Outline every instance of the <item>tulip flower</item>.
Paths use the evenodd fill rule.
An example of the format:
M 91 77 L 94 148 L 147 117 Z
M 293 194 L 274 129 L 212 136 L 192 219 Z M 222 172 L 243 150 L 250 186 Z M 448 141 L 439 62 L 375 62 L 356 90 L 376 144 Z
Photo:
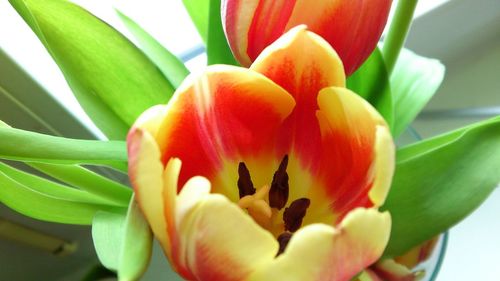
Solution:
M 155 106 L 141 115 L 128 134 L 129 172 L 138 203 L 171 264 L 180 275 L 189 280 L 349 280 L 379 259 L 389 239 L 391 223 L 390 214 L 377 211 L 388 193 L 394 169 L 394 145 L 385 121 L 371 105 L 354 93 L 345 88 L 345 75 L 338 54 L 320 37 L 300 26 L 291 30 L 263 51 L 250 68 L 220 65 L 210 66 L 203 73 L 190 75 L 178 89 L 168 104 Z
M 298 0 L 222 0 L 222 21 L 228 42 L 236 59 L 244 66 L 248 66 L 255 60 L 262 50 L 273 42 L 284 33 L 294 27 L 301 24 L 307 25 L 309 29 L 327 40 L 336 51 L 342 60 L 347 75 L 352 74 L 368 57 L 374 49 L 382 33 L 386 23 L 392 1 L 388 0 L 322 0 L 318 1 Z

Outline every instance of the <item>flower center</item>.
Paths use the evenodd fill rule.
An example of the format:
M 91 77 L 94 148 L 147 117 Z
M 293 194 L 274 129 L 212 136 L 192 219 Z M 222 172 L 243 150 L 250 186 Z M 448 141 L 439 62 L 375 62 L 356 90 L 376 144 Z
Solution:
M 285 155 L 274 175 L 270 186 L 266 184 L 257 190 L 253 184 L 250 173 L 244 162 L 240 162 L 238 166 L 238 173 L 239 177 L 237 182 L 240 200 L 238 204 L 242 209 L 246 209 L 255 222 L 275 235 L 280 245 L 277 255 L 283 253 L 294 232 L 300 229 L 304 218 L 311 201 L 307 198 L 301 198 L 294 200 L 282 213 L 281 210 L 287 205 L 289 194 L 289 178 L 286 170 L 288 165 L 288 155 Z

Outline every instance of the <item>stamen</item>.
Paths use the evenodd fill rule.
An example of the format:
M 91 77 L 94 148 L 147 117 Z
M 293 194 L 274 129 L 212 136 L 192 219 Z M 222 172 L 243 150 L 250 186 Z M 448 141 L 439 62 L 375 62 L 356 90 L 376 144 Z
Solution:
M 241 200 L 244 196 L 251 195 L 255 194 L 256 190 L 253 185 L 249 171 L 245 164 L 242 162 L 240 162 L 238 168 L 238 172 L 239 178 L 237 184 L 239 192 L 239 196 Z
M 283 218 L 285 225 L 285 230 L 292 232 L 296 231 L 301 227 L 304 216 L 305 217 L 307 209 L 310 205 L 310 200 L 307 198 L 301 198 L 292 202 L 288 208 L 286 208 L 283 214 Z
M 285 250 L 288 244 L 291 239 L 292 235 L 293 234 L 289 232 L 285 232 L 280 235 L 279 235 L 277 239 L 279 243 L 279 249 L 277 254 L 275 255 L 277 256 L 281 255 Z
M 288 200 L 289 192 L 289 186 L 288 182 L 289 178 L 286 171 L 288 163 L 288 155 L 285 155 L 279 166 L 278 170 L 274 174 L 271 186 L 271 189 L 269 193 L 269 203 L 272 208 L 276 208 L 280 210 L 285 206 Z

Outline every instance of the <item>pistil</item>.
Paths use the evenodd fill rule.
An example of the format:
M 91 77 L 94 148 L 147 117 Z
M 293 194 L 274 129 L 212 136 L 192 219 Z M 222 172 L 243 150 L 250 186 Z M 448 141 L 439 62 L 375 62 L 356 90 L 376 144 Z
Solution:
M 262 186 L 258 191 L 251 195 L 247 195 L 240 199 L 238 203 L 239 207 L 247 210 L 250 216 L 260 225 L 266 229 L 270 227 L 272 214 L 272 210 L 271 208 L 265 199 L 268 195 L 269 191 L 269 186 Z

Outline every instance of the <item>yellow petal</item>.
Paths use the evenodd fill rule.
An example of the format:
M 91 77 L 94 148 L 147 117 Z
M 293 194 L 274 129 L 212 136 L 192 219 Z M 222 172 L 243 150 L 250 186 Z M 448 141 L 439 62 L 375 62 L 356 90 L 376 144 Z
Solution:
M 347 281 L 379 259 L 389 239 L 391 222 L 389 213 L 381 213 L 373 209 L 366 209 L 360 208 L 350 212 L 336 229 L 323 224 L 313 224 L 297 231 L 292 238 L 284 253 L 272 262 L 253 274 L 248 280 L 257 281 L 263 280 L 312 281 Z
M 382 206 L 386 198 L 390 188 L 395 167 L 395 149 L 391 134 L 388 128 L 384 126 L 377 126 L 375 145 L 375 148 L 374 179 L 373 185 L 368 194 L 375 206 Z
M 200 176 L 196 176 L 188 180 L 188 181 L 180 192 L 177 201 L 177 209 L 176 216 L 177 220 L 182 220 L 188 211 L 205 198 L 210 192 L 211 187 L 209 181 L 205 178 Z
M 345 88 L 335 87 L 322 89 L 318 97 L 319 110 L 316 114 L 320 125 L 323 147 L 321 163 L 318 173 L 326 188 L 326 192 L 334 203 L 333 208 L 340 213 L 344 213 L 356 207 L 363 207 L 380 206 L 384 201 L 390 187 L 395 164 L 395 148 L 386 122 L 376 110 L 366 101 L 356 94 Z M 344 175 L 349 175 L 348 179 Z
M 137 120 L 133 124 L 132 128 L 140 128 L 148 132 L 156 141 L 159 145 L 161 147 L 162 140 L 158 136 L 159 129 L 165 117 L 167 105 L 155 105 L 142 113 Z
M 163 170 L 163 166 L 160 160 L 160 152 L 154 139 L 149 132 L 137 127 L 131 131 L 127 139 L 129 159 L 129 176 L 136 195 L 136 199 L 140 207 L 152 229 L 155 236 L 159 241 L 167 254 L 170 250 L 170 243 L 167 236 L 166 225 L 163 215 L 163 208 L 164 210 L 162 191 L 163 193 L 163 181 L 162 176 Z
M 345 86 L 345 76 L 343 66 L 341 61 L 337 54 L 327 42 L 319 36 L 307 30 L 306 25 L 300 25 L 290 30 L 263 51 L 251 66 L 250 69 L 261 73 L 286 89 L 294 96 L 302 93 L 295 93 L 294 89 L 304 89 L 309 90 L 306 94 L 314 94 L 314 99 L 320 89 L 329 86 L 337 86 L 341 87 Z
M 180 169 L 180 160 L 174 158 L 170 160 L 164 175 L 164 182 L 165 182 L 163 195 L 165 208 L 164 211 L 171 244 L 171 262 L 173 266 L 180 275 L 187 279 L 194 279 L 186 259 L 186 248 L 189 241 L 185 238 L 190 235 L 192 220 L 186 218 L 193 213 L 203 200 L 210 192 L 210 183 L 207 179 L 197 176 L 188 180 L 177 197 L 178 184 L 178 180 Z M 169 165 L 174 162 L 176 165 Z M 173 166 L 170 170 L 168 166 Z
M 184 217 L 181 231 L 182 235 L 181 239 L 185 239 L 187 244 L 185 251 L 186 258 L 190 270 L 196 280 L 216 280 L 220 281 L 231 280 L 237 281 L 243 280 L 259 267 L 273 260 L 278 250 L 278 243 L 271 234 L 259 226 L 242 210 L 223 196 L 218 194 L 210 194 L 204 198 L 192 212 Z M 192 186 L 186 186 L 183 190 L 192 188 Z
M 338 87 L 330 87 L 328 88 L 322 89 L 318 96 L 318 103 L 320 111 L 324 113 L 331 127 L 350 133 L 359 139 L 363 141 L 363 135 L 369 135 L 373 139 L 376 126 L 377 125 L 388 127 L 382 116 L 365 100 L 358 95 L 346 88 Z

